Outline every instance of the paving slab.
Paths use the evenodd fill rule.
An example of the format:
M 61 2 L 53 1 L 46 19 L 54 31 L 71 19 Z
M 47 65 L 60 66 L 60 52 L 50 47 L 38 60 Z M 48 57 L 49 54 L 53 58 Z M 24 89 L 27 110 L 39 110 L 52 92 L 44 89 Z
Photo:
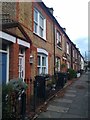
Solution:
M 65 93 L 65 96 L 71 97 L 75 97 L 76 95 L 75 94 Z
M 62 118 L 81 118 L 81 116 L 79 115 L 71 114 L 65 113 L 67 114 L 62 114 Z
M 61 118 L 62 114 L 59 112 L 51 111 L 47 111 L 42 113 L 37 117 L 40 118 Z
M 49 105 L 47 109 L 47 110 L 51 111 L 60 112 L 66 112 L 70 109 L 65 107 L 59 106 L 60 107 Z
M 53 100 L 56 102 L 67 103 L 72 103 L 72 100 L 68 99 L 61 98 L 63 99 L 57 99 Z
M 61 106 L 68 108 L 69 108 L 71 103 L 61 102 L 55 101 L 51 101 L 49 105 L 56 106 L 58 107 Z
M 78 91 L 70 89 L 65 92 L 75 93 Z

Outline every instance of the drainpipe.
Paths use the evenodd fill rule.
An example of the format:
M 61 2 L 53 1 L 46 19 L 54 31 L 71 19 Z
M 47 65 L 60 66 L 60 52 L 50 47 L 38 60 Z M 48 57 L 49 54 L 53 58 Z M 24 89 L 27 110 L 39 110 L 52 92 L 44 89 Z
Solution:
M 53 25 L 53 32 L 54 44 L 54 76 L 55 74 L 55 20 L 54 18 Z

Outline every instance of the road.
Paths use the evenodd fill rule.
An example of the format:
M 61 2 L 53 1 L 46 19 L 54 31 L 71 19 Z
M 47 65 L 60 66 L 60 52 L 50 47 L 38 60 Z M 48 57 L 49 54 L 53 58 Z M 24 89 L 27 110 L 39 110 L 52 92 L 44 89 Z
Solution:
M 90 116 L 90 110 L 89 97 L 90 93 L 89 89 L 90 85 L 90 72 L 89 74 L 88 72 L 84 74 L 77 80 L 67 88 L 65 92 L 63 97 L 59 96 L 59 95 L 49 102 L 48 107 L 47 105 L 46 111 L 40 113 L 38 117 L 37 116 L 37 120 L 41 118 L 89 118 Z

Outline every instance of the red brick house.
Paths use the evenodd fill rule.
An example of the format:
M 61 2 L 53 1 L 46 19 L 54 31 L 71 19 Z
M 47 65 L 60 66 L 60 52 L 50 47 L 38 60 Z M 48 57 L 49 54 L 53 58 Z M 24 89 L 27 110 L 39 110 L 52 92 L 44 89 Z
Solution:
M 65 31 L 60 25 L 53 15 L 53 9 L 51 8 L 46 7 L 44 3 L 42 2 L 23 2 L 9 3 L 6 2 L 2 4 L 2 7 L 3 15 L 9 15 L 12 20 L 17 22 L 9 23 L 6 20 L 6 24 L 3 24 L 3 28 L 1 34 L 4 33 L 2 32 L 12 35 L 10 36 L 14 36 L 14 40 L 10 42 L 10 38 L 9 43 L 5 42 L 5 44 L 9 46 L 10 50 L 9 51 L 9 64 L 7 72 L 8 76 L 7 81 L 13 78 L 16 78 L 21 77 L 21 78 L 30 80 L 30 77 L 33 81 L 36 75 L 41 74 L 48 74 L 53 75 L 56 71 L 60 71 L 61 69 L 61 65 L 62 63 L 66 64 L 68 69 L 69 68 L 71 67 L 76 70 L 80 69 L 77 67 L 79 64 L 80 59 L 78 56 L 79 62 L 78 60 L 78 65 L 75 63 L 75 59 L 73 49 L 77 52 L 77 56 L 81 55 L 80 54 L 77 49 L 76 47 L 71 41 L 67 35 Z M 12 42 L 14 44 L 8 44 Z M 3 41 L 6 41 L 6 40 L 3 39 Z
M 2 31 L 0 31 L 0 37 L 2 40 L 2 47 L 0 51 L 0 54 L 2 54 L 2 82 L 6 83 L 11 79 L 15 79 L 20 77 L 21 78 L 24 80 L 26 78 L 30 77 L 30 65 L 29 61 L 30 57 L 30 51 L 31 41 L 30 39 L 20 24 L 17 22 L 12 21 L 8 18 L 7 17 L 8 22 L 4 21 L 7 19 L 2 19 Z M 29 73 L 28 71 L 29 69 Z

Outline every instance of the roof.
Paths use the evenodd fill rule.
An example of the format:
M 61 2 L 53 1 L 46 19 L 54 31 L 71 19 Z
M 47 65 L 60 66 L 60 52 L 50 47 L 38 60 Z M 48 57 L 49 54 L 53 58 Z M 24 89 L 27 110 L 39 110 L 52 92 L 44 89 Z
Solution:
M 49 10 L 47 6 L 42 2 L 37 3 L 43 8 L 43 10 L 47 11 L 46 12 L 50 17 L 53 21 L 54 22 L 58 25 L 58 26 L 62 31 L 64 35 L 65 33 L 65 35 L 67 38 L 75 48 L 79 53 L 82 57 L 83 57 L 80 52 L 76 46 L 70 39 L 64 30 L 60 25 L 56 19 L 53 15 Z
M 17 35 L 12 33 L 8 32 L 7 29 L 12 28 L 16 28 L 17 27 L 26 39 L 24 39 L 28 42 L 32 43 L 31 39 L 29 37 L 19 22 L 14 21 L 8 18 L 9 19 L 2 20 L 2 23 L 0 28 L 3 29 L 1 30 L 10 34 L 13 34 L 11 35 L 18 37 L 19 38 L 21 37 Z
M 56 19 L 53 15 L 49 10 L 47 6 L 42 2 L 37 3 L 43 8 L 43 10 L 47 11 L 46 12 L 50 17 L 53 21 L 54 22 L 55 22 L 62 31 L 66 36 L 70 42 L 72 42 L 66 33 L 60 25 Z

